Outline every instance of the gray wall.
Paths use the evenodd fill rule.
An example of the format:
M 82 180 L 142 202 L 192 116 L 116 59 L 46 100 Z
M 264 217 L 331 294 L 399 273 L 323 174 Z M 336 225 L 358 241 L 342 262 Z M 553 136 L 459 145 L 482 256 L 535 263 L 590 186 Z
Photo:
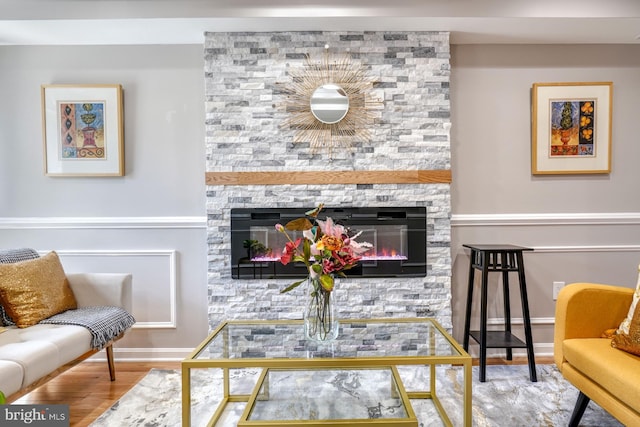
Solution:
M 117 350 L 126 357 L 181 357 L 207 333 L 206 234 L 205 226 L 203 46 L 194 46 L 66 47 L 0 47 L 0 180 L 0 247 L 32 246 L 40 250 L 65 250 L 62 259 L 68 269 L 135 271 L 140 315 L 151 325 L 134 331 Z M 453 326 L 458 338 L 463 319 L 468 257 L 460 245 L 475 242 L 506 242 L 532 246 L 537 250 L 525 256 L 537 352 L 550 352 L 554 306 L 550 282 L 583 280 L 635 285 L 640 254 L 639 144 L 635 133 L 637 102 L 640 97 L 640 46 L 468 46 L 452 46 L 451 104 L 452 187 Z M 43 176 L 39 87 L 45 83 L 121 83 L 125 91 L 125 143 L 127 176 L 120 178 L 49 178 Z M 613 80 L 614 86 L 613 151 L 612 174 L 602 176 L 533 177 L 530 173 L 530 89 L 533 82 Z M 176 289 L 176 328 L 169 328 L 172 279 Z M 493 323 L 501 322 L 498 302 L 490 307 Z
M 637 101 L 640 97 L 640 46 L 571 45 L 535 46 L 461 45 L 452 47 L 452 208 L 453 306 L 456 335 L 461 340 L 467 284 L 468 254 L 461 246 L 465 243 L 510 243 L 533 247 L 535 251 L 524 256 L 535 340 L 539 353 L 551 351 L 555 304 L 552 298 L 552 281 L 590 281 L 635 286 L 640 258 L 640 170 L 638 166 L 640 151 L 637 135 Z M 531 176 L 530 107 L 530 90 L 534 82 L 572 82 L 613 81 L 613 134 L 612 171 L 610 175 Z M 496 296 L 489 309 L 492 323 L 500 325 L 502 321 L 501 298 L 497 278 L 492 278 L 492 294 Z M 520 317 L 518 293 L 512 292 L 513 316 Z
M 207 333 L 206 296 L 206 254 L 204 208 L 204 96 L 202 46 L 70 46 L 66 47 L 0 47 L 0 243 L 0 248 L 31 246 L 40 251 L 59 250 L 66 271 L 129 271 L 134 273 L 134 313 L 140 324 L 118 345 L 119 357 L 182 357 L 185 349 L 191 349 Z M 124 89 L 125 176 L 104 178 L 68 177 L 45 177 L 43 173 L 40 85 L 57 83 L 92 84 L 101 83 L 120 83 Z

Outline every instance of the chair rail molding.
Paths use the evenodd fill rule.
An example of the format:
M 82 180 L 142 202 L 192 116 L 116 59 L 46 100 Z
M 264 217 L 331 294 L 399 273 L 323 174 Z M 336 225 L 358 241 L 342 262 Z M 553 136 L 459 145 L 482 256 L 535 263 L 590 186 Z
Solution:
M 206 216 L 149 216 L 147 217 L 0 217 L 0 229 L 206 229 Z
M 537 246 L 533 247 L 535 253 L 559 253 L 582 252 L 640 252 L 640 245 L 584 245 L 580 246 Z
M 636 225 L 640 224 L 640 212 L 614 212 L 612 213 L 533 213 L 511 214 L 452 214 L 451 219 L 451 227 L 499 226 L 538 226 L 561 225 Z

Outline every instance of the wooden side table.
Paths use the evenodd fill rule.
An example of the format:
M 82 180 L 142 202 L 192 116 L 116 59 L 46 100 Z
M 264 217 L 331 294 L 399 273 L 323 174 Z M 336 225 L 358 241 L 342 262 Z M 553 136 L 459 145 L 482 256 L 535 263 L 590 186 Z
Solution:
M 462 246 L 471 249 L 463 347 L 468 352 L 469 336 L 480 344 L 480 363 L 479 380 L 484 383 L 486 379 L 486 348 L 505 348 L 507 353 L 507 360 L 512 360 L 512 348 L 527 348 L 527 353 L 530 378 L 531 382 L 537 382 L 534 353 L 523 259 L 523 252 L 534 250 L 530 248 L 512 245 L 494 244 L 466 244 Z M 488 278 L 489 272 L 501 272 L 504 298 L 504 312 L 505 326 L 503 331 L 487 331 L 487 320 Z M 509 291 L 509 272 L 518 272 L 525 338 L 524 342 L 512 334 Z M 476 269 L 481 271 L 482 275 L 481 286 L 481 300 L 480 331 L 470 331 L 470 320 L 473 300 L 474 274 Z

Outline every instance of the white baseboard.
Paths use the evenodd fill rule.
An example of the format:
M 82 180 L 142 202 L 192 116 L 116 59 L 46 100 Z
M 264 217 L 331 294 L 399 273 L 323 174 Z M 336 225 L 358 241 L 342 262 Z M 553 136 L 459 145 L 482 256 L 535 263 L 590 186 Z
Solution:
M 169 362 L 180 361 L 186 358 L 195 348 L 120 348 L 114 347 L 114 358 L 116 362 Z M 106 352 L 102 351 L 87 359 L 87 361 L 98 362 L 106 362 Z
M 533 317 L 530 319 L 531 325 L 555 325 L 555 317 Z M 487 319 L 487 325 L 492 326 L 496 325 L 499 326 L 504 327 L 505 322 L 504 318 L 496 317 L 498 318 L 491 318 L 491 317 Z M 512 317 L 511 320 L 511 326 L 520 325 L 524 325 L 524 319 L 519 317 Z
M 534 355 L 537 357 L 553 357 L 553 343 L 534 343 Z M 487 358 L 506 358 L 506 350 L 502 349 L 487 349 Z M 477 358 L 479 357 L 479 345 L 474 340 L 470 340 L 469 353 L 472 357 Z M 527 358 L 527 353 L 525 348 L 516 348 L 512 350 L 513 357 L 522 357 Z

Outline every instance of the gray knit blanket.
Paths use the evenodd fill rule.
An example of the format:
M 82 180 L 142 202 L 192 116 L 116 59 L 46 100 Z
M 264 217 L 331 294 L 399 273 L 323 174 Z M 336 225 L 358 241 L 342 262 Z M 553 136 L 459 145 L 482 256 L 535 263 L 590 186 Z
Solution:
M 91 306 L 78 308 L 74 310 L 68 310 L 41 321 L 39 323 L 43 324 L 72 325 L 82 326 L 88 329 L 92 335 L 91 347 L 96 350 L 100 350 L 105 347 L 108 343 L 120 335 L 132 326 L 135 322 L 134 317 L 121 307 L 111 306 Z

